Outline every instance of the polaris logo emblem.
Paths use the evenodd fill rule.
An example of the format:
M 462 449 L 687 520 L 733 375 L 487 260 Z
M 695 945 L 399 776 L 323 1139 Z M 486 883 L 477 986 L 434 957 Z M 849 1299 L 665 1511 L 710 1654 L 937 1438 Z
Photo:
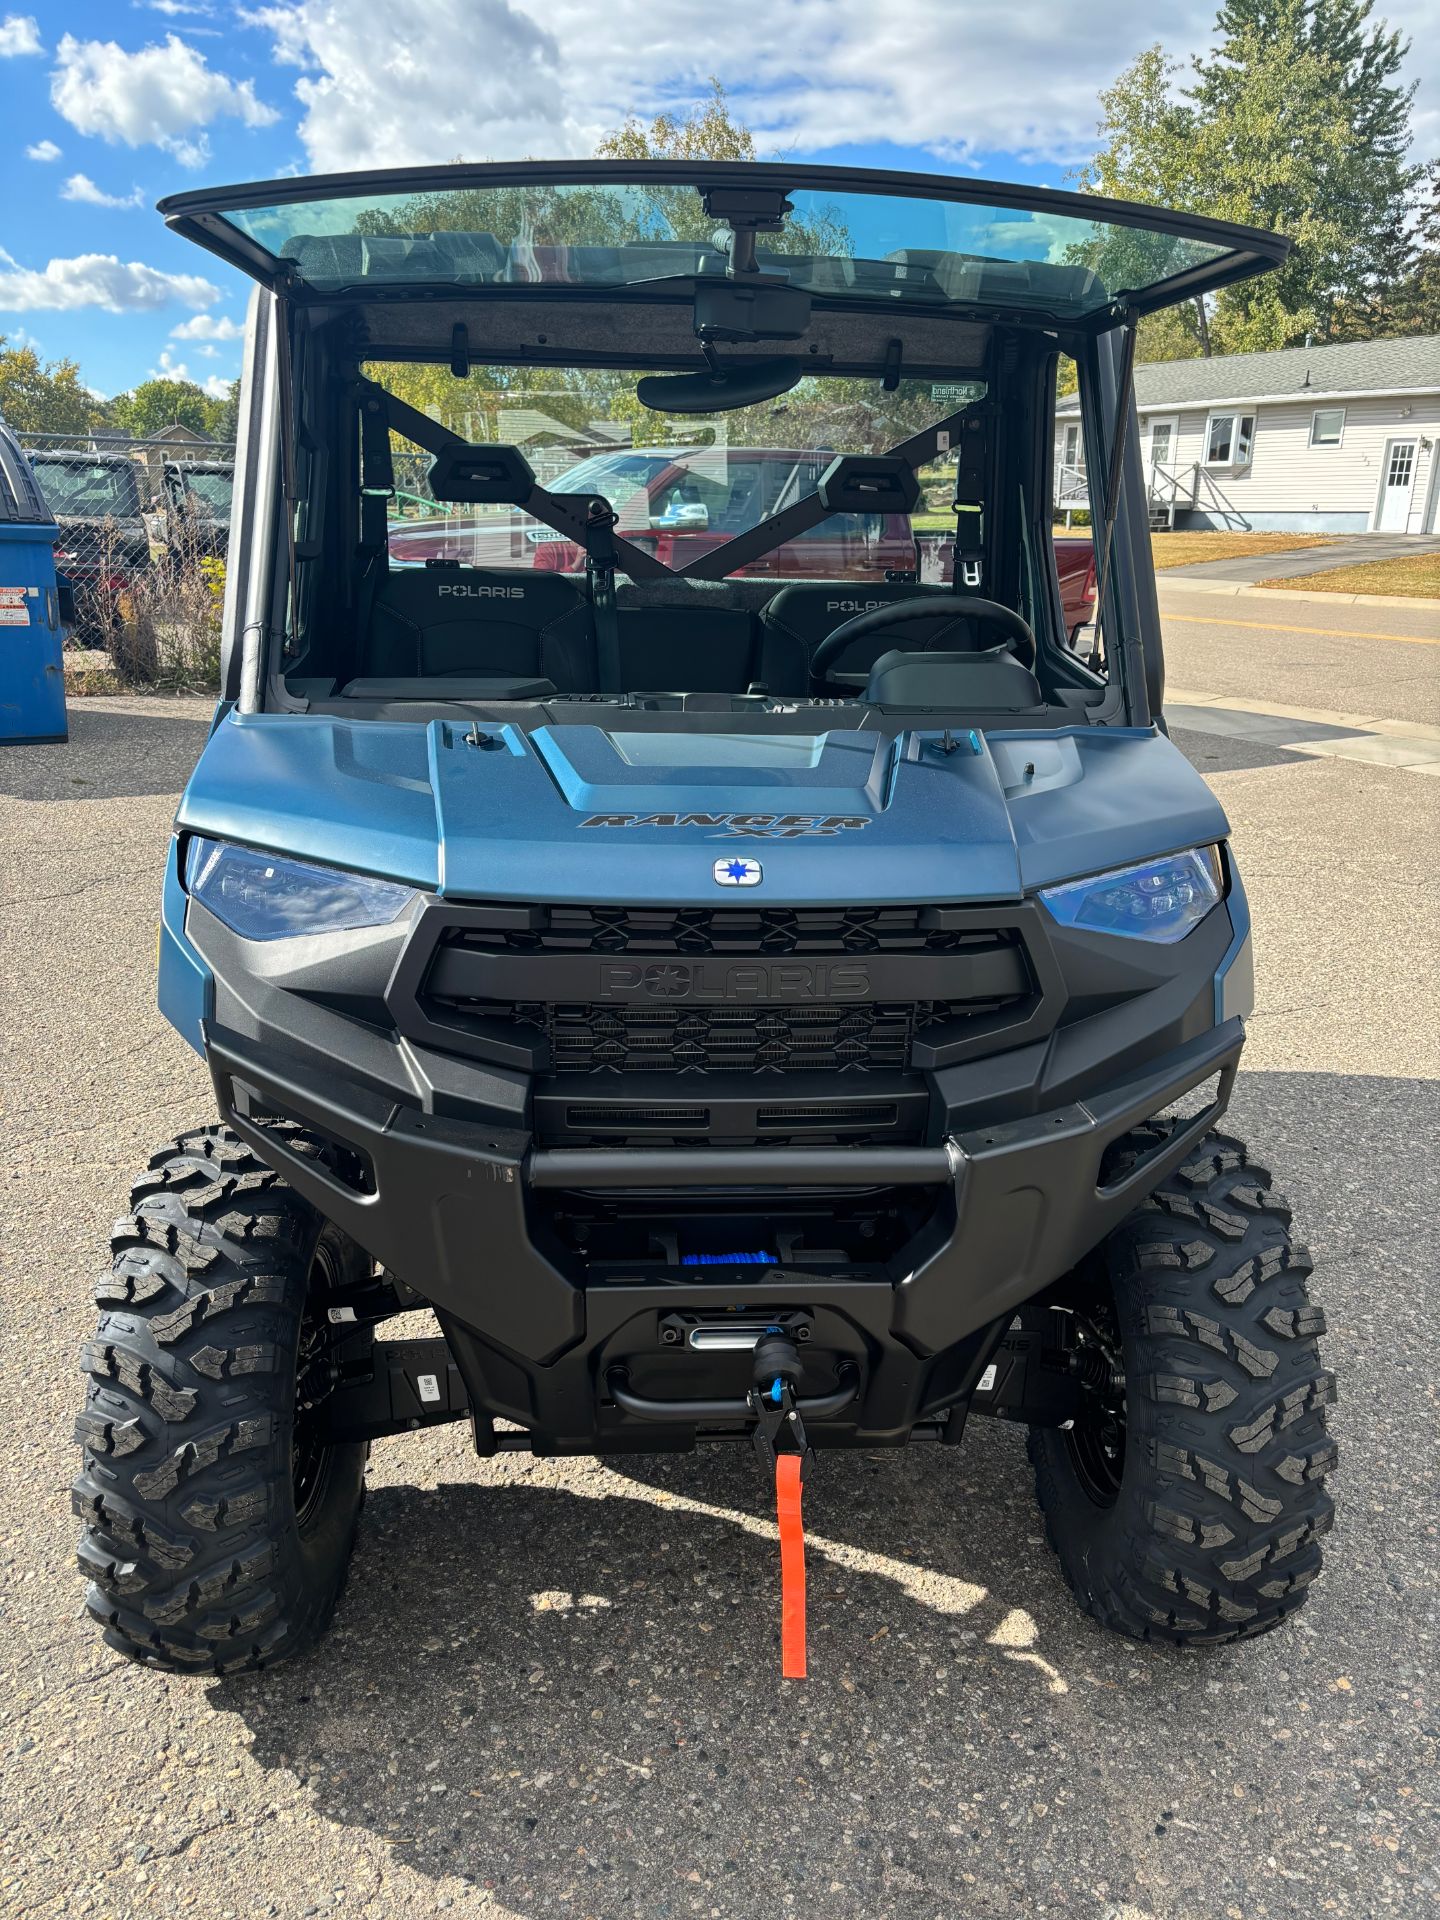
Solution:
M 762 878 L 762 869 L 759 862 L 736 856 L 715 861 L 713 868 L 713 878 L 717 885 L 747 887 L 758 885 Z
M 848 614 L 857 614 L 879 609 L 891 605 L 891 601 L 876 599 L 865 600 L 849 599 L 826 601 L 825 611 L 830 612 L 842 612 Z
M 443 584 L 438 587 L 439 596 L 471 598 L 523 599 L 525 589 L 520 586 L 492 586 L 461 583 L 457 584 Z
M 687 1000 L 705 1002 L 824 1002 L 865 999 L 872 993 L 868 967 L 860 963 L 814 964 L 800 962 L 731 964 L 707 961 L 697 963 L 607 964 L 601 971 L 600 997 L 606 1000 L 629 999 Z
M 870 823 L 870 817 L 809 814 L 671 813 L 607 813 L 591 815 L 581 823 L 583 828 L 703 828 L 712 830 L 712 837 L 783 838 L 826 836 L 865 829 Z M 754 880 L 720 880 L 721 861 L 713 868 L 717 884 L 754 885 L 759 881 L 758 871 Z

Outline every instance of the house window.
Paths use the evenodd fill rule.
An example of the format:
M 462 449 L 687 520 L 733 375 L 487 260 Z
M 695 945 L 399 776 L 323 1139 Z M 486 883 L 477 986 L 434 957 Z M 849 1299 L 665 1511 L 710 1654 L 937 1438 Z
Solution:
M 1206 464 L 1214 466 L 1248 467 L 1252 459 L 1255 419 L 1253 414 L 1222 413 L 1210 415 L 1206 438 Z
M 1073 468 L 1079 465 L 1080 453 L 1080 428 L 1078 424 L 1067 424 L 1064 431 L 1062 463 L 1065 467 Z
M 1313 447 L 1332 447 L 1342 445 L 1345 416 L 1345 408 L 1319 409 L 1313 411 L 1309 444 Z

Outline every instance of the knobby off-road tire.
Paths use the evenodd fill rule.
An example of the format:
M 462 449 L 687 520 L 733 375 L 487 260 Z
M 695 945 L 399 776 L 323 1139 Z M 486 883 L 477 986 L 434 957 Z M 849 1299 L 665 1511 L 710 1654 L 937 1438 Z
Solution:
M 1031 1429 L 1029 1447 L 1048 1536 L 1080 1605 L 1104 1625 L 1141 1639 L 1175 1644 L 1218 1643 L 1266 1632 L 1299 1608 L 1321 1565 L 1320 1539 L 1333 1522 L 1324 1482 L 1338 1455 L 1326 1432 L 1324 1407 L 1335 1398 L 1334 1378 L 1318 1364 L 1324 1313 L 1308 1299 L 1309 1254 L 1290 1240 L 1290 1210 L 1239 1141 L 1214 1133 L 1104 1243 L 1093 1264 L 1093 1316 L 1125 1379 L 1087 1397 L 1096 1414 L 1070 1431 Z M 1150 1128 L 1129 1137 L 1113 1178 L 1162 1137 Z
M 130 1215 L 115 1224 L 112 1270 L 98 1282 L 99 1326 L 81 1358 L 90 1383 L 75 1434 L 85 1453 L 73 1500 L 84 1523 L 78 1562 L 90 1581 L 86 1600 L 108 1643 L 136 1661 L 172 1670 L 215 1674 L 267 1665 L 302 1650 L 324 1631 L 345 1581 L 363 1490 L 365 1443 L 326 1444 L 316 1419 L 296 1404 L 320 1391 L 327 1322 L 317 1299 L 367 1276 L 365 1257 L 231 1133 L 218 1126 L 185 1135 L 155 1156 L 132 1190 Z

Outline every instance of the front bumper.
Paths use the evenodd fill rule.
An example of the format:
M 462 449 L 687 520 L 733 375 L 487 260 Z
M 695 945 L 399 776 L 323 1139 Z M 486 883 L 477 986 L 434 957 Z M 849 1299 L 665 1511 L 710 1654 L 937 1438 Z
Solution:
M 832 1421 L 814 1423 L 815 1444 L 890 1445 L 967 1398 L 1013 1310 L 1061 1277 L 1179 1163 L 1225 1108 L 1244 1040 L 1238 1017 L 1200 1033 L 1080 1098 L 1017 1118 L 949 1133 L 937 1146 L 825 1149 L 536 1148 L 527 1132 L 417 1108 L 343 1071 L 319 1072 L 266 1041 L 207 1020 L 203 1037 L 224 1119 L 378 1261 L 435 1307 L 478 1412 L 529 1428 L 538 1452 L 605 1452 L 691 1444 L 705 1419 L 662 1424 L 630 1417 L 614 1402 L 605 1381 L 619 1372 L 645 1397 L 685 1401 L 744 1395 L 748 1354 L 694 1350 L 686 1329 L 781 1319 L 805 1324 L 807 1394 L 824 1395 L 859 1373 L 859 1392 Z M 710 1266 L 590 1281 L 546 1228 L 544 1195 L 610 1192 L 681 1201 L 693 1210 L 741 1195 L 762 1215 L 767 1192 L 814 1196 L 918 1188 L 932 1204 L 902 1253 L 870 1267 L 818 1274 L 796 1266 Z M 1154 1152 L 1116 1179 L 1107 1175 L 1105 1151 L 1124 1134 L 1214 1078 L 1216 1089 Z M 293 1151 L 275 1116 L 311 1127 L 355 1157 L 347 1174 Z

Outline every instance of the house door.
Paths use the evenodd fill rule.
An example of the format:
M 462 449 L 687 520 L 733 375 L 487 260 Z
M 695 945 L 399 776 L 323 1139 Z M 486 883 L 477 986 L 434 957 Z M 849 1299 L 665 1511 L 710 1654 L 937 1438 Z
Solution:
M 1415 478 L 1417 439 L 1413 438 L 1391 440 L 1387 444 L 1376 527 L 1380 531 L 1404 533 L 1407 529 Z
M 1147 491 L 1153 504 L 1168 505 L 1175 490 L 1175 463 L 1178 435 L 1178 420 L 1173 417 L 1151 418 L 1146 446 L 1146 471 Z

